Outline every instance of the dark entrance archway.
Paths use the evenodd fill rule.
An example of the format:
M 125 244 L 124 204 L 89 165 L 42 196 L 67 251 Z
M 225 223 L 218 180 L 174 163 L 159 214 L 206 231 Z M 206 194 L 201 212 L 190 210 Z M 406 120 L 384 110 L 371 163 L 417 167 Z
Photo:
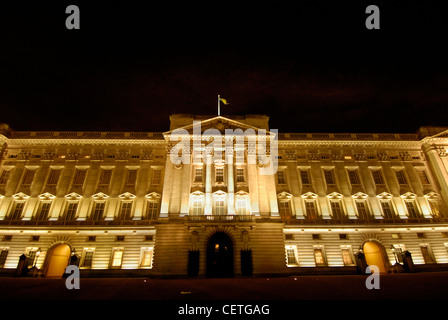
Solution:
M 222 232 L 218 232 L 213 235 L 209 238 L 207 245 L 206 268 L 206 273 L 207 277 L 216 277 L 220 278 L 227 277 L 233 277 L 234 273 L 234 264 L 233 243 L 230 237 L 226 234 Z

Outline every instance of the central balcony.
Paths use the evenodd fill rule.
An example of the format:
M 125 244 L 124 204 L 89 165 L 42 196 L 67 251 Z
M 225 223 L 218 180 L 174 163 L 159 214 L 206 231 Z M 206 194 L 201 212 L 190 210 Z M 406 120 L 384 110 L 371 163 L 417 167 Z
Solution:
M 196 215 L 198 216 L 192 215 L 186 215 L 185 218 L 185 222 L 252 222 L 255 220 L 255 216 L 251 215 Z

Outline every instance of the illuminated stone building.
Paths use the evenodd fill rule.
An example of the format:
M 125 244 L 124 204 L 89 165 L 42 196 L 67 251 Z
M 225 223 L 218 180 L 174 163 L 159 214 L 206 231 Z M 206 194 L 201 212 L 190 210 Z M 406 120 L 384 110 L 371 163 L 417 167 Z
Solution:
M 402 252 L 410 252 L 416 270 L 444 268 L 448 265 L 448 156 L 448 128 L 422 127 L 417 134 L 372 133 L 289 133 L 269 131 L 268 116 L 258 115 L 215 117 L 173 114 L 168 132 L 51 132 L 12 131 L 4 124 L 1 129 L 0 208 L 0 275 L 15 274 L 21 256 L 25 254 L 27 266 L 34 266 L 46 277 L 61 277 L 68 262 L 79 264 L 82 276 L 243 276 L 273 274 L 296 274 L 313 272 L 336 273 L 356 273 L 364 260 L 369 265 L 377 265 L 381 272 L 392 272 L 396 262 L 404 263 Z M 261 174 L 261 168 L 268 166 L 252 143 L 258 144 L 263 130 L 268 137 L 276 137 L 266 149 L 267 159 L 277 159 L 276 174 Z M 182 158 L 190 160 L 176 163 L 171 155 L 180 155 L 175 135 L 184 132 L 178 138 L 188 142 L 188 147 L 182 149 Z M 221 132 L 227 144 L 212 144 L 216 131 Z M 252 132 L 253 141 L 247 133 L 241 138 L 240 132 Z M 201 126 L 195 133 L 194 121 Z

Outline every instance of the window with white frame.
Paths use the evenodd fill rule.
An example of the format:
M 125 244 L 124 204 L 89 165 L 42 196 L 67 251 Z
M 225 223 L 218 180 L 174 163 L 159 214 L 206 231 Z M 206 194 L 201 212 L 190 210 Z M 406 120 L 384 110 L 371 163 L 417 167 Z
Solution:
M 419 218 L 420 214 L 419 210 L 416 203 L 416 195 L 410 192 L 408 192 L 401 196 L 405 204 L 408 215 L 411 218 Z
M 298 259 L 297 246 L 291 245 L 287 245 L 285 246 L 286 250 L 286 258 L 287 266 L 297 266 L 298 264 Z
M 147 195 L 146 196 L 147 201 L 146 208 L 145 219 L 154 220 L 158 218 L 159 214 L 159 210 L 161 195 L 157 193 L 154 192 Z
M 95 250 L 95 248 L 84 248 L 82 254 L 81 258 L 80 267 L 83 268 L 88 269 L 92 267 L 93 258 Z
M 248 202 L 246 197 L 242 196 L 236 198 L 235 206 L 236 214 L 241 215 L 247 215 L 248 213 L 247 202 Z
M 131 218 L 132 206 L 132 201 L 127 201 L 123 200 L 121 203 L 121 206 L 119 215 L 119 219 L 122 220 L 128 220 Z
M 153 247 L 144 247 L 141 249 L 140 260 L 140 268 L 144 268 L 148 269 L 152 268 L 153 256 Z
M 323 246 L 314 246 L 313 249 L 315 262 L 316 266 L 326 266 L 327 264 Z
M 121 268 L 123 258 L 124 248 L 113 248 L 112 251 L 110 266 L 112 268 Z
M 202 215 L 204 212 L 204 193 L 203 193 L 199 191 L 194 191 L 190 196 L 190 214 L 196 216 Z
M 23 214 L 24 206 L 25 208 L 26 199 L 22 200 L 23 199 L 15 199 L 13 203 L 12 209 L 8 217 L 9 220 L 19 220 L 22 218 Z
M 38 197 L 40 201 L 37 211 L 34 216 L 34 219 L 40 221 L 47 220 L 49 217 L 49 215 L 53 199 L 56 197 L 50 193 L 46 193 L 39 196 Z
M 317 195 L 311 192 L 308 192 L 304 194 L 303 193 L 302 197 L 305 209 L 305 214 L 307 219 L 317 219 L 318 217 L 317 199 Z
M 384 192 L 376 196 L 379 199 L 380 203 L 383 213 L 383 217 L 387 219 L 394 219 L 396 216 L 395 210 L 392 201 L 392 195 L 388 193 Z
M 352 266 L 355 264 L 354 261 L 352 250 L 351 246 L 347 245 L 348 246 L 341 246 L 341 252 L 344 266 Z
M 154 185 L 160 185 L 161 183 L 162 170 L 158 169 L 153 169 L 153 172 L 151 184 Z
M 277 173 L 277 180 L 278 184 L 286 184 L 286 180 L 285 173 L 283 170 L 278 170 Z
M 222 183 L 224 180 L 224 168 L 222 167 L 215 167 L 215 182 L 220 183 Z
M 441 206 L 440 199 L 439 195 L 434 192 L 431 192 L 427 194 L 426 193 L 425 197 L 428 203 L 431 210 L 431 216 L 435 218 L 437 218 L 441 217 Z
M 352 196 L 355 203 L 356 211 L 357 211 L 357 215 L 359 219 L 369 219 L 370 217 L 370 212 L 368 204 L 368 195 L 361 192 L 358 192 Z
M 225 201 L 224 199 L 219 197 L 220 198 L 215 198 L 214 204 L 215 210 L 215 214 L 218 215 L 224 215 L 226 214 L 225 209 Z
M 107 200 L 109 196 L 105 194 L 101 193 L 99 193 L 92 196 L 93 201 L 93 205 L 91 215 L 90 214 L 91 220 L 98 221 L 103 219 Z
M 425 264 L 432 264 L 436 263 L 434 256 L 429 244 L 420 244 L 420 249 L 425 262 Z
M 331 210 L 332 218 L 335 219 L 343 219 L 344 215 L 342 203 L 342 195 L 338 193 L 334 192 L 330 194 L 327 197 L 329 201 Z
M 279 206 L 280 216 L 284 219 L 290 219 L 291 217 L 291 209 L 290 200 L 288 199 L 283 199 L 279 201 Z
M 74 192 L 71 193 L 65 196 L 66 205 L 65 206 L 65 211 L 63 217 L 64 220 L 69 221 L 75 220 L 78 207 L 80 199 L 82 198 L 82 196 Z

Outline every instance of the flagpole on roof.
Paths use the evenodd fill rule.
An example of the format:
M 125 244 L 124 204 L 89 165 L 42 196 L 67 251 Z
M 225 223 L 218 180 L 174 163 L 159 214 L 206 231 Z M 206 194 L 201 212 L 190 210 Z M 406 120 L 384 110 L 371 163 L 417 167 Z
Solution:
M 220 96 L 218 93 L 218 116 L 220 116 Z

